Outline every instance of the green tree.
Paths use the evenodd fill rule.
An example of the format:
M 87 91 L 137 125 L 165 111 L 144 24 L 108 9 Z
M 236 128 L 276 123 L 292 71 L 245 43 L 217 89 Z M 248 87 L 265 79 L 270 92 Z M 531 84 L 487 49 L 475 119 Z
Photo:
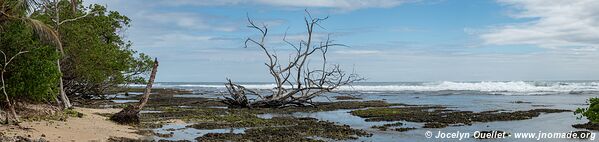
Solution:
M 110 88 L 115 87 L 121 84 L 134 83 L 140 83 L 144 82 L 143 74 L 150 72 L 152 61 L 147 55 L 135 51 L 131 49 L 131 42 L 126 40 L 119 34 L 130 26 L 130 19 L 122 15 L 115 11 L 109 11 L 104 7 L 100 5 L 92 5 L 88 7 L 78 6 L 75 12 L 69 11 L 71 7 L 68 1 L 60 2 L 59 8 L 61 9 L 59 14 L 64 19 L 78 19 L 61 24 L 58 30 L 59 32 L 65 54 L 61 62 L 62 66 L 63 78 L 65 82 L 65 90 L 68 95 L 78 97 L 89 98 L 95 96 L 102 96 Z M 39 11 L 33 14 L 35 18 L 48 23 L 52 22 L 52 17 L 55 13 L 44 11 Z
M 33 0 L 0 0 L 0 49 L 4 57 L 2 65 L 2 86 L 1 90 L 5 97 L 4 103 L 10 111 L 16 122 L 18 122 L 18 117 L 14 110 L 14 99 L 21 101 L 26 100 L 31 102 L 52 101 L 57 97 L 56 93 L 62 90 L 62 78 L 68 78 L 69 85 L 67 86 L 70 94 L 94 95 L 103 94 L 106 89 L 121 84 L 143 82 L 143 74 L 149 71 L 153 63 L 149 57 L 130 49 L 131 43 L 125 40 L 118 34 L 129 26 L 129 19 L 117 12 L 109 11 L 99 5 L 95 5 L 85 8 L 75 4 L 83 2 L 76 0 L 64 0 L 42 1 L 41 6 Z M 66 95 L 60 95 L 65 108 L 70 106 Z M 69 50 L 63 50 L 63 42 Z M 67 65 L 61 67 L 59 63 Z M 61 87 L 57 87 L 60 81 Z M 61 70 L 66 70 L 62 74 Z
M 19 22 L 9 22 L 2 24 L 3 29 L 0 35 L 0 49 L 9 56 L 15 55 L 21 50 L 30 51 L 15 58 L 7 68 L 5 75 L 7 91 L 11 98 L 36 102 L 45 101 L 54 101 L 54 97 L 56 97 L 57 89 L 56 83 L 60 76 L 55 65 L 55 60 L 59 58 L 59 56 L 54 47 L 42 43 L 36 38 L 31 38 L 35 36 L 30 28 Z
M 33 32 L 33 34 L 39 38 L 35 38 L 42 40 L 47 43 L 52 43 L 61 50 L 61 45 L 58 36 L 55 31 L 41 21 L 34 19 L 30 17 L 31 10 L 36 6 L 32 5 L 36 2 L 33 0 L 0 0 L 0 30 L 11 29 L 24 30 L 31 30 L 28 32 Z M 2 91 L 5 97 L 4 103 L 7 107 L 16 122 L 20 122 L 14 108 L 14 101 L 10 102 L 10 97 L 7 92 L 8 87 L 5 81 L 5 73 L 10 76 L 10 66 L 11 61 L 23 53 L 30 52 L 22 50 L 29 45 L 24 45 L 16 44 L 17 47 L 7 46 L 12 44 L 7 44 L 7 45 L 0 47 L 2 51 L 3 55 L 4 62 L 2 65 Z M 19 52 L 14 54 L 10 54 L 12 48 L 20 48 Z M 27 27 L 12 27 L 11 28 L 12 24 L 21 24 Z M 22 41 L 8 40 L 3 40 L 3 42 L 20 42 Z M 3 30 L 2 35 L 10 35 L 9 32 L 4 32 Z M 6 122 L 9 122 L 9 115 L 7 115 Z M 19 33 L 13 33 L 19 35 Z M 14 94 L 10 95 L 14 97 Z M 32 39 L 34 37 L 29 37 Z M 28 31 L 21 31 L 26 32 Z
M 31 27 L 37 37 L 45 42 L 55 44 L 61 51 L 60 47 L 61 47 L 57 33 L 53 30 L 49 26 L 38 20 L 30 17 L 29 13 L 33 10 L 35 1 L 33 0 L 0 0 L 0 23 L 13 22 L 19 21 L 28 26 Z M 5 27 L 0 27 L 1 28 L 7 28 Z

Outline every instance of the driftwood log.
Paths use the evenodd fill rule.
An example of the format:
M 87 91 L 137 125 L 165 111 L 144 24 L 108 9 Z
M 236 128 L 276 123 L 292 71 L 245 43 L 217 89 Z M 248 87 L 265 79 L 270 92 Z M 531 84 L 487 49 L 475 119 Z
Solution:
M 314 33 L 315 27 L 321 27 L 319 23 L 329 18 L 314 18 L 306 10 L 305 25 L 307 30 L 304 40 L 299 40 L 296 45 L 286 38 L 287 32 L 282 40 L 294 49 L 288 60 L 281 61 L 272 47 L 267 47 L 265 40 L 268 34 L 268 28 L 266 25 L 258 26 L 248 17 L 249 26 L 248 27 L 259 31 L 261 36 L 257 39 L 251 38 L 247 38 L 245 42 L 245 47 L 252 45 L 258 46 L 268 59 L 265 64 L 269 71 L 275 85 L 273 89 L 268 89 L 266 95 L 263 90 L 254 90 L 248 89 L 242 85 L 236 84 L 229 79 L 225 85 L 228 91 L 229 96 L 222 101 L 230 107 L 239 108 L 279 107 L 294 106 L 313 106 L 312 99 L 323 94 L 330 92 L 341 86 L 348 85 L 354 82 L 364 80 L 360 76 L 354 73 L 347 73 L 341 70 L 340 66 L 335 64 L 331 65 L 327 64 L 327 53 L 330 47 L 337 46 L 344 46 L 346 45 L 334 43 L 330 38 L 330 33 L 324 40 L 316 41 Z M 321 62 L 314 66 L 308 65 L 309 60 Z
M 136 124 L 140 123 L 139 116 L 140 118 L 139 113 L 146 104 L 148 100 L 151 93 L 152 86 L 156 75 L 159 62 L 155 59 L 151 74 L 148 82 L 144 91 L 144 93 L 142 97 L 137 105 L 129 105 L 119 112 L 111 116 L 111 120 L 121 124 Z

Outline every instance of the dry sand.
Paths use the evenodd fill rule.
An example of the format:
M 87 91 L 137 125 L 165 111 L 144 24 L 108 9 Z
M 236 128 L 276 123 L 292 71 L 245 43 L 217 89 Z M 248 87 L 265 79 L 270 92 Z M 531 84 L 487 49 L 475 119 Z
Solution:
M 32 129 L 20 129 L 15 126 L 0 126 L 0 132 L 4 133 L 8 136 L 16 136 L 18 135 L 35 139 L 42 137 L 47 140 L 53 142 L 61 142 L 65 141 L 68 142 L 77 141 L 75 142 L 84 141 L 84 142 L 91 141 L 105 141 L 110 137 L 120 137 L 133 138 L 137 139 L 143 136 L 133 133 L 136 131 L 133 127 L 124 125 L 119 125 L 113 122 L 109 121 L 106 117 L 95 114 L 96 113 L 115 113 L 119 111 L 119 109 L 99 109 L 79 108 L 75 108 L 75 110 L 84 114 L 85 114 L 83 118 L 72 117 L 68 118 L 66 122 L 60 121 L 47 121 L 25 122 L 21 123 L 21 127 Z

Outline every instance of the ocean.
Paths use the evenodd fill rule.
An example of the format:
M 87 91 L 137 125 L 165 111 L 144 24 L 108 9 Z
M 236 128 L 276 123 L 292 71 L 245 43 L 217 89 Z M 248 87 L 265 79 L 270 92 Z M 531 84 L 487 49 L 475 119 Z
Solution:
M 486 92 L 492 94 L 515 95 L 522 95 L 549 94 L 556 93 L 595 92 L 599 91 L 599 81 L 491 81 L 463 82 L 440 81 L 442 82 L 359 82 L 349 86 L 344 86 L 337 89 L 337 91 L 352 91 L 362 93 L 400 92 L 403 91 L 420 91 L 424 92 L 439 91 L 475 91 Z M 159 82 L 154 85 L 154 87 L 165 88 L 178 88 L 198 90 L 198 91 L 225 88 L 224 83 L 210 82 Z M 275 84 L 270 83 L 248 82 L 246 83 L 242 82 L 237 84 L 239 84 L 252 89 L 270 89 L 275 87 Z M 287 85 L 283 87 L 291 87 Z

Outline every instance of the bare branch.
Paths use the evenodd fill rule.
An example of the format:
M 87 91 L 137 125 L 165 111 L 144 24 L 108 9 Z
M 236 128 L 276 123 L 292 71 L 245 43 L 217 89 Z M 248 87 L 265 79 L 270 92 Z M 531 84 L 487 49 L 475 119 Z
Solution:
M 14 58 L 21 54 L 23 54 L 28 52 L 30 51 L 21 51 L 19 52 L 10 58 L 5 64 L 6 65 L 7 65 L 11 62 L 12 62 L 13 59 L 14 61 Z
M 59 22 L 58 25 L 61 25 L 65 23 L 74 21 L 78 20 L 82 18 L 84 18 L 91 14 L 95 14 L 97 12 L 88 12 L 90 13 L 86 13 L 86 14 L 75 18 L 69 19 L 64 20 Z
M 268 33 L 268 29 L 267 25 L 257 26 L 247 15 L 248 27 L 257 30 L 260 34 L 260 40 L 255 40 L 249 37 L 245 41 L 245 49 L 251 44 L 258 46 L 262 51 L 267 56 L 268 60 L 265 64 L 275 84 L 275 88 L 271 89 L 272 94 L 268 96 L 263 96 L 258 92 L 247 89 L 241 85 L 234 84 L 229 78 L 225 85 L 230 95 L 223 102 L 233 107 L 245 107 L 249 108 L 260 107 L 283 107 L 291 105 L 298 106 L 308 106 L 313 105 L 312 98 L 313 98 L 332 91 L 340 86 L 349 85 L 354 82 L 363 80 L 356 74 L 347 74 L 341 70 L 340 65 L 333 65 L 329 67 L 327 56 L 330 47 L 339 46 L 345 46 L 347 45 L 335 43 L 331 38 L 331 34 L 328 34 L 326 38 L 318 42 L 314 35 L 314 27 L 317 26 L 324 29 L 319 23 L 329 18 L 314 18 L 306 9 L 306 16 L 303 18 L 306 26 L 306 39 L 300 40 L 298 44 L 294 44 L 288 40 L 287 35 L 288 29 L 284 34 L 282 40 L 290 47 L 295 50 L 294 55 L 291 55 L 284 65 L 279 63 L 280 62 L 275 49 L 267 47 L 265 44 L 266 37 Z M 313 71 L 309 61 L 313 58 L 321 58 L 322 63 Z M 259 97 L 255 99 L 247 99 L 247 95 L 255 95 Z M 321 53 L 320 57 L 314 55 L 314 53 Z

